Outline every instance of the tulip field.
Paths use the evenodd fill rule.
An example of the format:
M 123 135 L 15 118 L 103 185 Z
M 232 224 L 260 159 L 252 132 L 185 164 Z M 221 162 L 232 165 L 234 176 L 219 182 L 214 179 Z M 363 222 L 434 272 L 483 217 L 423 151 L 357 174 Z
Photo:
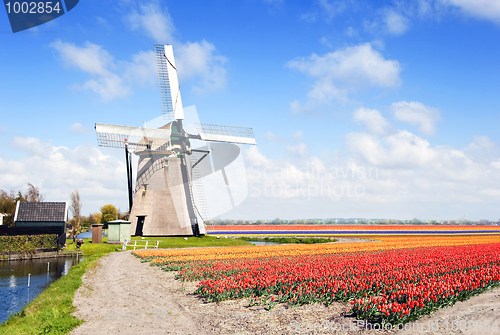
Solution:
M 348 314 L 367 321 L 400 324 L 415 320 L 439 308 L 452 305 L 500 284 L 500 237 L 496 235 L 460 236 L 390 236 L 377 238 L 375 242 L 318 244 L 310 245 L 282 245 L 215 248 L 135 251 L 136 256 L 167 271 L 178 271 L 177 278 L 183 281 L 199 281 L 196 292 L 210 302 L 216 302 L 231 299 L 249 298 L 249 305 L 261 304 L 270 309 L 281 303 L 293 306 L 315 303 L 331 304 L 336 301 L 349 302 Z
M 225 226 L 221 225 L 207 226 L 207 233 L 211 235 L 253 236 L 264 236 L 268 235 L 277 236 L 324 236 L 351 237 L 406 236 L 430 235 L 434 236 L 479 235 L 496 235 L 500 234 L 500 227 L 489 225 L 383 225 L 368 225 L 363 225 L 229 225 Z

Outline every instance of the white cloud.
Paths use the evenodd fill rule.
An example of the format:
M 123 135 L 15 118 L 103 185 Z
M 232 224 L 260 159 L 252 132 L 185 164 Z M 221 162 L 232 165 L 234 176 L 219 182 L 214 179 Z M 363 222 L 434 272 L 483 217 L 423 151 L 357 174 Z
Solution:
M 85 127 L 80 123 L 75 123 L 71 125 L 70 130 L 71 132 L 80 134 L 84 134 L 90 132 L 91 130 Z
M 155 55 L 153 51 L 142 51 L 132 56 L 132 62 L 123 62 L 124 70 L 123 78 L 129 83 L 133 83 L 141 85 L 149 85 L 157 83 L 158 74 L 157 73 Z
M 224 66 L 228 59 L 216 54 L 216 47 L 211 43 L 204 40 L 200 42 L 188 42 L 184 43 L 176 39 L 173 35 L 175 29 L 172 18 L 165 7 L 162 7 L 158 1 L 153 1 L 132 8 L 130 13 L 127 17 L 130 29 L 142 31 L 146 35 L 153 39 L 155 43 L 166 44 L 172 44 L 174 48 L 175 61 L 177 66 L 179 79 L 181 81 L 193 81 L 193 89 L 198 93 L 205 93 L 220 90 L 226 87 L 227 75 Z M 145 57 L 153 57 L 148 55 L 142 55 Z M 276 4 L 276 0 L 271 2 Z
M 354 28 L 350 26 L 346 29 L 345 34 L 350 37 L 355 37 L 359 36 L 359 34 L 355 28 L 354 30 Z
M 138 5 L 138 8 L 133 8 L 130 13 L 126 18 L 131 30 L 142 30 L 147 35 L 154 39 L 156 43 L 162 44 L 172 44 L 173 40 L 172 34 L 175 29 L 171 18 L 168 12 L 162 8 L 156 0 L 151 2 Z
M 86 41 L 85 47 L 79 47 L 71 43 L 65 43 L 59 40 L 50 44 L 51 47 L 58 51 L 65 65 L 71 67 L 75 67 L 91 75 L 93 78 L 84 83 L 81 87 L 92 90 L 97 93 L 105 100 L 111 100 L 115 98 L 127 96 L 130 92 L 130 88 L 124 85 L 122 78 L 111 71 L 116 67 L 112 56 L 100 46 Z
M 497 23 L 500 23 L 500 2 L 496 0 L 438 0 L 442 3 L 460 8 L 463 12 L 469 15 L 476 17 L 490 20 Z
M 495 161 L 494 161 L 490 163 L 494 168 L 495 166 L 495 168 L 500 170 L 500 159 Z
M 295 132 L 294 133 L 292 136 L 294 139 L 299 141 L 303 140 L 304 136 L 303 135 L 304 132 L 301 130 L 299 130 Z
M 91 90 L 98 94 L 105 100 L 110 100 L 127 96 L 132 92 L 134 86 L 143 85 L 150 85 L 154 83 L 157 77 L 154 51 L 140 52 L 132 56 L 132 62 L 125 61 L 115 62 L 114 57 L 100 46 L 87 41 L 83 47 L 77 46 L 71 43 L 66 43 L 58 40 L 49 45 L 60 53 L 59 54 L 64 64 L 69 67 L 75 67 L 89 74 L 91 78 L 81 85 L 75 85 L 78 87 Z
M 365 29 L 371 32 L 376 33 L 380 32 L 380 27 L 391 34 L 400 35 L 405 33 L 409 29 L 412 20 L 426 18 L 431 18 L 438 20 L 445 15 L 453 15 L 459 11 L 464 14 L 475 18 L 484 19 L 500 24 L 500 2 L 496 0 L 420 0 L 416 1 L 396 1 L 392 6 L 383 8 L 378 10 L 378 14 L 373 21 L 365 21 Z
M 178 45 L 174 52 L 176 55 L 176 64 L 178 69 L 178 73 L 181 79 L 196 79 L 194 89 L 201 93 L 223 89 L 226 85 L 226 72 L 224 65 L 227 60 L 225 57 L 215 55 L 216 46 L 204 40 L 200 43 L 196 42 L 190 42 Z
M 436 122 L 440 120 L 440 113 L 438 109 L 426 106 L 419 102 L 410 102 L 403 101 L 399 102 L 396 102 L 391 105 L 391 110 L 394 114 L 397 119 L 401 121 L 406 122 L 410 124 L 418 126 L 420 131 L 425 134 L 433 134 L 435 131 L 435 126 Z
M 151 38 L 157 43 L 173 44 L 176 63 L 179 70 L 178 74 L 181 81 L 192 81 L 194 90 L 199 93 L 205 93 L 220 90 L 226 87 L 227 76 L 225 66 L 226 58 L 217 54 L 215 45 L 206 41 L 182 43 L 176 40 L 172 35 L 175 30 L 172 19 L 166 8 L 161 6 L 159 1 L 149 1 L 136 5 L 131 2 L 125 2 L 128 12 L 125 19 L 130 29 L 139 31 Z M 66 66 L 75 67 L 89 74 L 91 78 L 81 85 L 74 85 L 77 87 L 91 90 L 98 94 L 105 100 L 109 100 L 126 97 L 132 93 L 134 87 L 138 85 L 150 85 L 157 81 L 157 75 L 155 55 L 152 50 L 139 52 L 132 56 L 132 61 L 115 61 L 113 56 L 101 46 L 88 42 L 82 47 L 60 41 L 56 41 L 50 44 L 58 52 Z
M 298 145 L 294 146 L 287 146 L 286 149 L 289 154 L 298 156 L 299 157 L 304 158 L 308 156 L 309 155 L 309 151 L 308 146 L 304 143 L 299 143 Z
M 387 10 L 384 14 L 383 20 L 386 26 L 389 33 L 396 35 L 402 35 L 408 30 L 409 26 L 409 20 L 405 17 L 399 13 L 398 13 L 393 10 Z
M 112 73 L 107 74 L 109 75 L 104 76 L 100 76 L 96 78 L 91 79 L 84 83 L 82 87 L 86 89 L 89 89 L 100 95 L 104 100 L 111 100 L 115 98 L 123 97 L 128 96 L 131 92 L 129 87 L 123 85 L 122 77 Z
M 318 0 L 317 2 L 321 10 L 325 17 L 325 21 L 329 23 L 330 22 L 332 21 L 335 16 L 343 12 L 347 9 L 350 2 L 345 0 L 335 1 L 322 0 Z
M 487 150 L 496 149 L 497 146 L 495 142 L 490 139 L 486 136 L 474 136 L 472 142 L 468 145 L 467 149 L 476 151 L 479 150 Z
M 295 100 L 290 103 L 290 112 L 293 114 L 297 114 L 303 111 L 303 107 L 302 109 L 300 102 Z
M 124 162 L 111 156 L 105 155 L 98 149 L 90 145 L 83 145 L 73 149 L 62 146 L 55 146 L 48 142 L 43 142 L 36 138 L 14 137 L 10 145 L 24 156 L 18 159 L 9 159 L 0 157 L 0 184 L 5 191 L 10 189 L 19 190 L 25 189 L 27 183 L 29 182 L 40 187 L 40 191 L 46 196 L 46 201 L 68 201 L 73 190 L 78 189 L 82 197 L 83 207 L 83 212 L 98 211 L 100 207 L 108 203 L 114 204 L 122 210 L 126 211 L 126 170 Z
M 369 132 L 379 135 L 384 135 L 387 133 L 390 126 L 386 120 L 381 114 L 378 110 L 361 107 L 354 112 L 353 116 L 355 121 L 363 124 L 367 128 Z
M 286 140 L 283 137 L 276 135 L 270 131 L 268 131 L 261 136 L 268 141 L 273 142 L 282 142 Z
M 467 218 L 477 220 L 483 218 L 496 219 L 497 208 L 496 204 L 500 197 L 500 153 L 494 151 L 497 145 L 488 138 L 478 136 L 462 150 L 446 146 L 433 146 L 425 139 L 404 130 L 396 130 L 385 136 L 377 136 L 367 133 L 351 133 L 346 136 L 346 147 L 338 150 L 347 150 L 346 155 L 317 157 L 299 149 L 308 147 L 306 143 L 286 148 L 291 155 L 274 159 L 264 156 L 255 146 L 244 150 L 249 186 L 249 197 L 243 205 L 231 214 L 235 217 L 246 211 L 248 218 L 272 218 L 276 217 L 292 219 L 308 217 L 375 217 L 405 219 L 416 217 L 423 219 L 455 219 L 465 214 Z
M 310 101 L 314 103 L 327 103 L 334 99 L 345 100 L 349 92 L 355 92 L 364 87 L 396 87 L 400 85 L 401 81 L 399 76 L 401 68 L 398 62 L 394 60 L 387 60 L 377 51 L 373 49 L 371 44 L 366 43 L 352 47 L 346 47 L 324 55 L 320 56 L 313 54 L 308 58 L 300 58 L 290 61 L 287 65 L 289 68 L 296 69 L 316 79 L 317 80 L 308 94 Z
M 59 40 L 57 40 L 49 45 L 61 53 L 60 54 L 65 65 L 68 66 L 76 67 L 84 71 L 94 75 L 107 76 L 110 72 L 110 68 L 114 68 L 115 66 L 113 57 L 105 50 L 101 46 L 88 42 L 86 42 L 84 47 L 79 47 L 71 43 L 65 43 Z
M 290 139 L 288 139 L 282 136 L 279 136 L 270 131 L 268 131 L 261 136 L 268 141 L 273 142 L 286 142 Z M 298 130 L 298 131 L 293 132 L 292 137 L 296 142 L 303 141 L 304 138 L 302 130 Z
M 350 150 L 364 161 L 372 165 L 388 167 L 395 167 L 411 169 L 421 167 L 431 162 L 437 157 L 437 153 L 430 145 L 428 141 L 413 134 L 405 130 L 400 130 L 393 134 L 381 139 L 365 133 L 353 133 L 347 134 L 346 139 L 347 144 Z

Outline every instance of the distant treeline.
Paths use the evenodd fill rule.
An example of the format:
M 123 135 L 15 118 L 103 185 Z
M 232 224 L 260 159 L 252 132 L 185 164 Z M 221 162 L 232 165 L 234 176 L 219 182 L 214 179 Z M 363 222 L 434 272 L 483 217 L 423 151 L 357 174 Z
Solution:
M 220 225 L 486 225 L 498 224 L 500 223 L 486 220 L 477 221 L 461 220 L 439 220 L 441 221 L 433 220 L 423 221 L 416 218 L 410 220 L 376 219 L 371 220 L 363 219 L 312 219 L 290 220 L 282 220 L 278 218 L 272 220 L 219 220 L 219 219 L 207 221 L 207 224 Z

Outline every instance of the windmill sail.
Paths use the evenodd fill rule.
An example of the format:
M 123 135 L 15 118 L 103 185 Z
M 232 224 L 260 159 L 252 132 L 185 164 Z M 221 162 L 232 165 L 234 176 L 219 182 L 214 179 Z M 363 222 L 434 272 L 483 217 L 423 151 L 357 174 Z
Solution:
M 96 133 L 99 146 L 119 148 L 124 148 L 126 143 L 131 148 L 139 146 L 147 147 L 149 143 L 144 142 L 145 137 L 151 141 L 159 141 L 163 143 L 170 140 L 171 133 L 170 129 L 158 129 L 127 126 L 96 123 L 95 126 Z
M 227 126 L 210 124 L 201 124 L 196 124 L 197 130 L 202 140 L 207 141 L 212 141 L 233 143 L 244 144 L 250 144 L 257 145 L 253 134 L 253 130 L 250 128 Z
M 183 110 L 177 73 L 173 53 L 172 45 L 159 45 L 155 44 L 155 49 L 157 69 L 159 78 L 159 83 L 162 103 L 162 107 L 164 118 L 168 120 L 178 119 L 184 119 L 184 114 Z
M 138 164 L 135 191 L 129 181 L 129 192 L 134 194 L 129 217 L 134 235 L 153 236 L 184 235 L 206 235 L 205 220 L 220 215 L 239 205 L 248 195 L 246 177 L 240 144 L 256 144 L 252 129 L 200 123 L 194 106 L 183 109 L 172 46 L 155 44 L 155 51 L 162 105 L 163 115 L 148 123 L 147 128 L 122 126 L 105 124 L 96 124 L 97 137 L 100 146 L 124 148 L 128 159 L 129 150 L 133 150 L 138 159 Z

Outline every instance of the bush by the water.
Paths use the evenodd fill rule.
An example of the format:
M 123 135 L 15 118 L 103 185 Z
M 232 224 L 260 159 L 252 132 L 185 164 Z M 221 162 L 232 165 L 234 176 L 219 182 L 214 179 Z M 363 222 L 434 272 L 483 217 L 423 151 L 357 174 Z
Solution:
M 272 242 L 282 244 L 292 244 L 296 243 L 305 244 L 328 243 L 337 241 L 335 239 L 325 238 L 309 238 L 287 237 L 267 237 L 263 238 L 247 237 L 240 237 L 239 239 L 247 241 L 251 241 Z
M 45 234 L 43 235 L 28 235 L 6 236 L 0 236 L 0 253 L 13 252 L 20 252 L 28 254 L 34 254 L 36 250 L 40 248 L 47 249 L 57 248 L 58 246 L 57 242 L 58 236 L 57 234 Z

